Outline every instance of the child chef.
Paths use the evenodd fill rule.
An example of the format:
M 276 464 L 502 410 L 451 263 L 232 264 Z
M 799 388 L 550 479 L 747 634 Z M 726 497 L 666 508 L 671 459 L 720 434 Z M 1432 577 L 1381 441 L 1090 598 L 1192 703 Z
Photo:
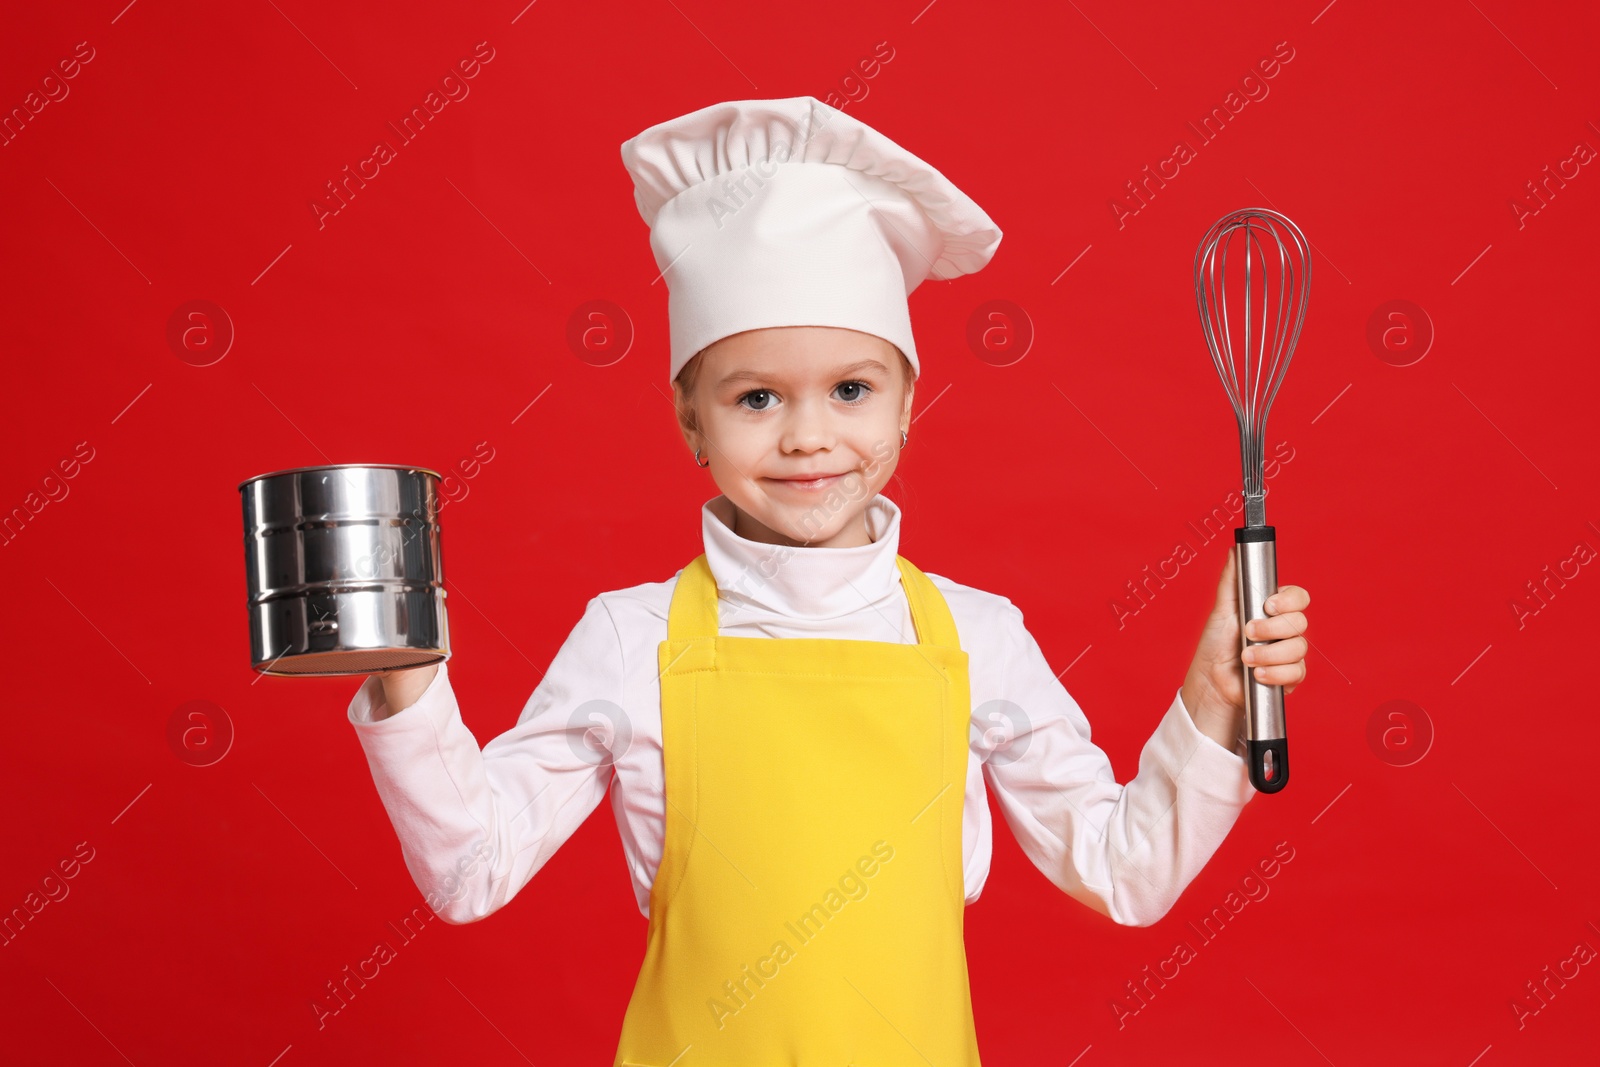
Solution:
M 1026 855 L 1060 890 L 1122 925 L 1151 925 L 1164 915 L 1218 847 L 1253 794 L 1242 752 L 1243 706 L 1232 556 L 1185 681 L 1143 748 L 1135 778 L 1124 786 L 1009 599 L 922 571 L 898 554 L 901 509 L 881 493 L 908 441 L 918 357 L 906 297 L 924 278 L 950 279 L 982 269 L 1002 239 L 992 219 L 936 169 L 855 118 L 807 97 L 723 102 L 648 128 L 621 147 L 669 294 L 670 370 L 682 438 L 720 491 L 699 512 L 704 551 L 670 578 L 594 596 L 512 727 L 480 749 L 461 717 L 445 665 L 369 676 L 348 709 L 413 878 L 447 923 L 475 922 L 507 904 L 609 793 L 641 912 L 649 917 L 646 953 L 623 1023 L 614 1067 L 880 1067 L 932 1063 L 979 1067 L 963 939 L 963 909 L 982 892 L 991 856 L 990 791 Z M 1249 662 L 1263 681 L 1291 689 L 1305 677 L 1306 590 L 1284 585 L 1250 629 Z

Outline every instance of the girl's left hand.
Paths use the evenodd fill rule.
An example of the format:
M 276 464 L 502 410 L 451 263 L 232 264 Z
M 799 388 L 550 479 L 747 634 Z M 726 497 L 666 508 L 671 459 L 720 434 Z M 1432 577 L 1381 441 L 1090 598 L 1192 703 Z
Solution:
M 1309 645 L 1304 636 L 1308 624 L 1304 610 L 1310 603 L 1309 593 L 1301 586 L 1283 585 L 1266 601 L 1267 618 L 1251 620 L 1246 633 L 1250 639 L 1269 643 L 1250 646 L 1241 653 L 1235 551 L 1229 550 L 1218 587 L 1216 603 L 1206 623 L 1182 690 L 1183 702 L 1201 729 L 1231 750 L 1235 738 L 1242 734 L 1244 705 L 1242 662 L 1249 665 L 1259 682 L 1283 686 L 1286 694 L 1291 693 L 1307 675 L 1305 656 Z

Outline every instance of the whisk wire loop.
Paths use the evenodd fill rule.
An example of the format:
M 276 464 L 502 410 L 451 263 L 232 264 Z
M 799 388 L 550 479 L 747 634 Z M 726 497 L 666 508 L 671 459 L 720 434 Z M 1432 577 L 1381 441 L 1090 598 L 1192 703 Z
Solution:
M 1266 419 L 1295 349 L 1305 317 L 1311 275 L 1310 246 L 1294 222 L 1269 208 L 1248 208 L 1226 214 L 1210 228 L 1197 250 L 1195 264 L 1196 298 L 1206 342 L 1239 424 L 1247 526 L 1264 526 L 1264 463 Z M 1237 274 L 1229 274 L 1229 258 L 1237 244 L 1242 252 L 1242 291 Z M 1231 309 L 1243 312 L 1230 319 Z

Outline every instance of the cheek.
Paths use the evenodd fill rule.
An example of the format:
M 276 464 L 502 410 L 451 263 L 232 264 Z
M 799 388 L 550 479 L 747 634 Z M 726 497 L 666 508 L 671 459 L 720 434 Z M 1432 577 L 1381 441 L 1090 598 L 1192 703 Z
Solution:
M 758 470 L 765 462 L 775 448 L 771 430 L 759 420 L 743 419 L 726 415 L 712 415 L 710 420 L 701 424 L 705 438 L 710 442 L 711 473 L 716 477 L 720 489 L 730 483 L 743 484 L 745 476 Z
M 863 467 L 864 480 L 872 492 L 880 491 L 888 482 L 896 469 L 898 457 L 893 455 L 885 457 L 874 453 L 867 460 Z
M 894 463 L 898 456 L 901 438 L 900 433 L 899 408 L 890 409 L 886 406 L 871 422 L 870 426 L 862 426 L 860 431 L 852 435 L 852 445 L 862 460 L 863 466 L 872 472 Z
M 764 447 L 771 433 L 760 420 L 742 418 L 734 411 L 714 413 L 707 422 L 702 423 L 707 437 L 714 441 L 720 450 L 729 456 L 747 455 Z

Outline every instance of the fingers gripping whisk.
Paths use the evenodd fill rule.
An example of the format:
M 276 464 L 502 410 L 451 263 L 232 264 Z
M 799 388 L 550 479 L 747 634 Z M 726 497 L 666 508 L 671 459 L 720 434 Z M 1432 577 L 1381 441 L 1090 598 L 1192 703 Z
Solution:
M 1309 245 L 1298 227 L 1282 214 L 1263 208 L 1248 208 L 1225 215 L 1210 228 L 1197 249 L 1195 264 L 1196 299 L 1207 344 L 1238 420 L 1244 483 L 1246 527 L 1264 527 L 1264 455 L 1266 419 L 1297 344 L 1306 312 L 1311 273 Z

